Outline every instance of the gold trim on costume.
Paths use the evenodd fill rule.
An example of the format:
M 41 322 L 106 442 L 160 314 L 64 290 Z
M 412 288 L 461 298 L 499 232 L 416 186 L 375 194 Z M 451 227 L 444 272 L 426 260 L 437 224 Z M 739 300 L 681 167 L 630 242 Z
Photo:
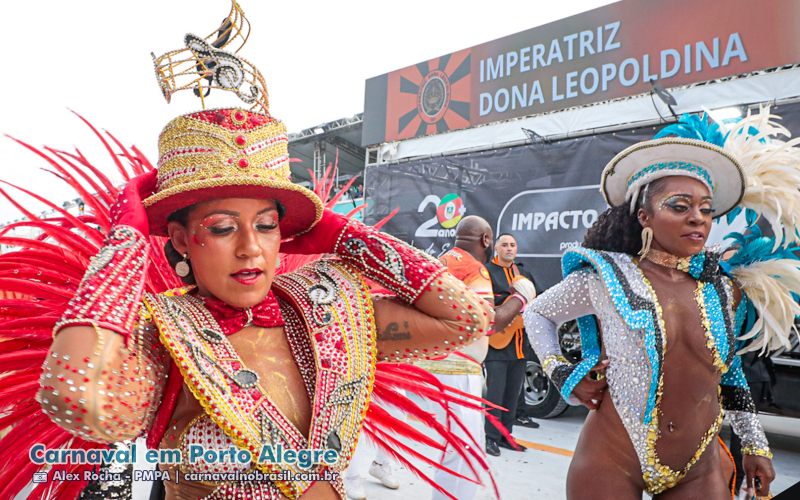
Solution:
M 473 361 L 470 361 L 452 354 L 446 358 L 441 360 L 421 360 L 414 363 L 416 365 L 431 373 L 446 375 L 482 375 L 481 365 Z
M 145 304 L 158 328 L 162 344 L 166 346 L 182 375 L 185 383 L 212 421 L 222 429 L 238 448 L 248 450 L 257 457 L 263 446 L 283 444 L 285 448 L 338 449 L 339 461 L 325 468 L 342 472 L 354 453 L 371 394 L 377 353 L 374 314 L 368 286 L 361 276 L 343 263 L 332 260 L 322 260 L 275 279 L 274 288 L 283 309 L 287 309 L 285 331 L 293 354 L 299 352 L 312 359 L 304 362 L 314 364 L 312 415 L 307 439 L 275 406 L 259 383 L 257 375 L 246 367 L 201 301 L 193 296 L 146 295 Z M 311 287 L 323 281 L 331 283 L 335 300 L 324 303 L 327 322 L 321 326 L 312 313 L 314 298 L 310 293 Z M 278 481 L 274 483 L 286 497 L 293 499 L 303 494 L 311 483 Z M 254 459 L 255 466 L 266 473 L 297 468 L 296 464 L 259 463 Z
M 660 493 L 675 486 L 684 478 L 691 468 L 699 459 L 720 429 L 724 413 L 721 407 L 718 416 L 703 436 L 695 453 L 681 470 L 677 471 L 660 462 L 656 449 L 656 443 L 659 437 L 659 414 L 663 393 L 663 369 L 659 377 L 655 404 L 652 411 L 650 424 L 647 429 L 646 445 L 647 453 L 647 465 L 642 472 L 647 492 L 652 495 Z M 667 346 L 667 331 L 662 309 L 656 293 L 651 283 L 644 273 L 640 273 L 650 296 L 651 300 L 655 307 L 660 330 L 663 334 L 663 348 L 666 353 Z M 704 329 L 710 334 L 704 323 Z
M 704 287 L 706 286 L 704 282 L 698 280 L 696 289 L 694 293 L 694 297 L 701 315 L 701 322 L 703 326 L 704 334 L 706 341 L 706 346 L 712 354 L 713 361 L 713 365 L 723 374 L 728 371 L 728 367 L 720 355 L 716 345 L 716 341 L 711 330 L 711 325 L 703 294 Z

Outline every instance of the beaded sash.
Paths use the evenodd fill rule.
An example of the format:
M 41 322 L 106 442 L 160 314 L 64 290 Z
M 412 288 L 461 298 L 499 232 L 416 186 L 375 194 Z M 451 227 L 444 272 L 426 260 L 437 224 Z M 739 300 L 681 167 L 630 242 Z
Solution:
M 631 257 L 625 254 L 580 248 L 565 253 L 561 261 L 565 276 L 585 266 L 590 266 L 601 276 L 603 284 L 620 319 L 633 331 L 641 331 L 645 348 L 652 367 L 650 375 L 648 395 L 644 423 L 648 424 L 655 402 L 658 383 L 661 373 L 665 340 L 663 326 L 658 322 L 657 305 L 643 275 Z M 707 346 L 712 353 L 717 368 L 723 375 L 734 360 L 734 333 L 740 329 L 742 317 L 732 310 L 733 297 L 730 282 L 721 272 L 714 275 L 704 272 L 698 284 L 695 297 L 702 316 Z M 583 348 L 583 361 L 570 369 L 562 394 L 567 398 L 574 387 L 598 361 L 601 349 L 597 324 L 594 317 L 578 318 Z
M 251 451 L 257 458 L 263 446 L 282 444 L 285 449 L 335 449 L 340 453 L 337 463 L 325 467 L 342 472 L 353 455 L 372 389 L 376 357 L 374 316 L 367 286 L 361 278 L 342 262 L 321 260 L 292 273 L 277 277 L 273 286 L 281 306 L 287 339 L 304 381 L 312 395 L 312 419 L 307 440 L 278 410 L 259 383 L 257 374 L 246 367 L 199 298 L 190 296 L 145 295 L 145 303 L 159 329 L 161 340 L 171 354 L 187 385 L 209 416 L 239 448 Z M 297 498 L 312 485 L 308 481 L 277 481 L 276 485 L 287 498 Z M 255 463 L 264 472 L 304 472 L 295 464 Z

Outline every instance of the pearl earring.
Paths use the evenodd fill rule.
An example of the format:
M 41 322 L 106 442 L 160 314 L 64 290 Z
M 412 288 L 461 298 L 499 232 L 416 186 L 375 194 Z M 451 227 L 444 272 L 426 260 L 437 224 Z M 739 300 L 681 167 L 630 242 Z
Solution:
M 188 262 L 188 254 L 184 253 L 183 256 L 183 260 L 177 263 L 174 268 L 176 273 L 179 277 L 184 278 L 190 274 L 191 270 L 190 266 Z

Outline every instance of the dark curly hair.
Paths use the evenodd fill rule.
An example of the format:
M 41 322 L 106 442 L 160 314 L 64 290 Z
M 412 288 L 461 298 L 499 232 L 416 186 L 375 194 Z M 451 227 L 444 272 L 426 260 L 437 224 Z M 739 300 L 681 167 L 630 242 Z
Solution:
M 626 203 L 608 209 L 600 215 L 597 220 L 587 232 L 583 242 L 583 247 L 599 250 L 625 253 L 631 255 L 635 255 L 640 251 L 642 246 L 641 233 L 643 229 L 638 220 L 638 209 L 643 207 L 648 214 L 653 214 L 652 200 L 664 190 L 665 177 L 652 182 L 640 191 L 633 214 L 630 213 L 630 206 Z

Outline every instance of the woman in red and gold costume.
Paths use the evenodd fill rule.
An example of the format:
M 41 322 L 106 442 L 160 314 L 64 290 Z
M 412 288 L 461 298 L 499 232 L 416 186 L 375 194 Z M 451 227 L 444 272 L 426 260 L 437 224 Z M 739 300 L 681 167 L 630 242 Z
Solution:
M 6 388 L 0 402 L 0 428 L 12 427 L 1 443 L 0 458 L 5 465 L 0 498 L 16 495 L 43 466 L 30 462 L 24 451 L 37 442 L 48 448 L 88 449 L 146 436 L 149 448 L 181 449 L 182 463 L 158 465 L 174 479 L 164 482 L 167 498 L 345 498 L 338 474 L 346 468 L 361 433 L 387 447 L 414 471 L 413 459 L 437 465 L 403 442 L 402 436 L 443 451 L 436 434 L 471 461 L 476 482 L 479 468 L 487 469 L 480 448 L 449 431 L 460 422 L 440 423 L 393 389 L 404 389 L 447 405 L 461 404 L 480 409 L 479 401 L 441 386 L 425 371 L 403 362 L 438 356 L 480 338 L 492 327 L 493 308 L 423 252 L 363 224 L 325 209 L 317 194 L 291 182 L 286 128 L 263 107 L 256 109 L 225 108 L 190 113 L 172 120 L 160 134 L 158 169 L 152 169 L 139 151 L 123 149 L 114 159 L 125 177 L 137 172 L 119 192 L 80 156 L 57 152 L 51 155 L 37 151 L 77 190 L 92 210 L 78 218 L 52 204 L 59 216 L 22 223 L 43 231 L 39 239 L 0 238 L 3 243 L 24 247 L 1 257 L 2 288 L 21 292 L 28 298 L 0 300 L 3 323 L 0 355 Z M 185 40 L 199 64 L 220 70 L 244 63 L 191 35 Z M 177 472 L 245 472 L 284 473 L 273 480 L 207 482 L 173 478 Z M 252 463 L 188 461 L 191 449 L 198 445 L 207 450 L 246 450 L 253 459 Z M 259 461 L 263 449 L 334 451 L 307 468 L 288 457 Z M 252 97 L 258 89 L 225 79 L 224 73 L 197 72 L 213 86 L 237 90 L 241 98 Z M 34 495 L 75 497 L 84 482 L 41 484 Z M 427 428 L 423 431 L 394 420 L 378 403 L 393 405 L 419 418 Z M 290 273 L 279 256 L 325 254 Z M 81 472 L 91 467 L 79 464 L 55 464 L 51 471 Z M 368 282 L 378 283 L 389 294 L 372 295 Z M 326 480 L 296 475 L 311 472 Z M 8 278 L 12 265 L 20 273 Z
M 55 329 L 55 338 L 46 361 L 39 398 L 46 413 L 58 424 L 89 441 L 117 442 L 147 433 L 150 446 L 181 449 L 185 458 L 191 445 L 214 443 L 214 448 L 226 449 L 233 445 L 258 454 L 267 443 L 287 449 L 334 449 L 341 455 L 330 470 L 343 470 L 357 441 L 372 388 L 376 361 L 412 359 L 411 352 L 436 354 L 485 334 L 492 319 L 490 308 L 426 254 L 358 222 L 325 210 L 315 194 L 290 182 L 285 130 L 280 122 L 268 116 L 239 109 L 221 109 L 190 114 L 173 120 L 161 134 L 159 168 L 130 181 L 118 203 L 106 244 L 94 258 L 76 294 Z M 343 495 L 340 483 L 290 481 L 273 483 L 208 485 L 167 482 L 167 498 L 227 498 L 245 490 L 248 495 L 331 498 Z M 144 291 L 149 250 L 147 235 L 168 235 L 166 254 L 172 256 L 177 274 L 196 286 L 186 294 L 155 294 Z M 292 238 L 283 251 L 330 255 L 292 273 L 276 275 L 281 239 Z M 395 294 L 394 298 L 372 300 L 365 278 L 375 280 Z M 262 464 L 263 471 L 285 471 L 287 464 Z M 220 465 L 202 464 L 193 469 L 213 471 Z M 408 331 L 396 330 L 401 317 Z M 395 332 L 384 337 L 375 332 Z

